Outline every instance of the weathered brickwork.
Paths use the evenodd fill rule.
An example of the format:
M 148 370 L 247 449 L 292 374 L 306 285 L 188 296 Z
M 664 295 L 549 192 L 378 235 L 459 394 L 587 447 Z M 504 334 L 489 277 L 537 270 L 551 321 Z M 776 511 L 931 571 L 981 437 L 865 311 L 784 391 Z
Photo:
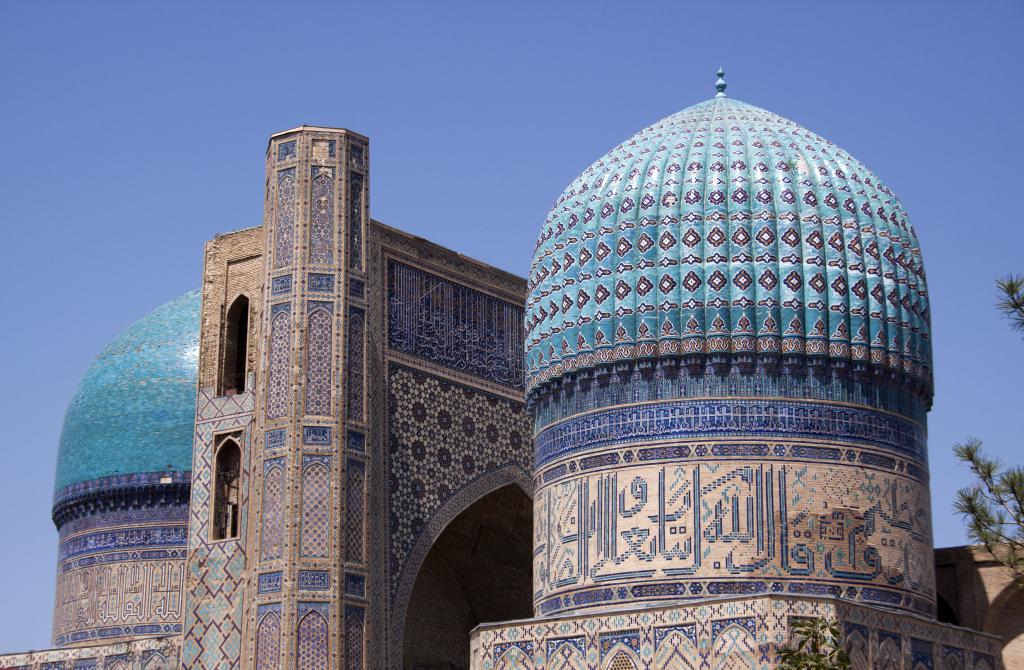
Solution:
M 199 380 L 199 388 L 218 388 L 225 346 L 224 331 L 227 311 L 240 295 L 249 299 L 250 323 L 255 323 L 259 313 L 264 276 L 263 265 L 263 229 L 259 226 L 219 235 L 206 244 L 203 274 L 203 308 L 201 314 Z M 257 329 L 249 328 L 246 368 L 254 372 L 258 351 Z
M 1024 667 L 1024 590 L 1014 581 L 1012 572 L 981 547 L 955 547 L 935 550 L 938 609 L 938 620 L 993 634 L 1003 641 L 1003 660 L 1006 668 Z

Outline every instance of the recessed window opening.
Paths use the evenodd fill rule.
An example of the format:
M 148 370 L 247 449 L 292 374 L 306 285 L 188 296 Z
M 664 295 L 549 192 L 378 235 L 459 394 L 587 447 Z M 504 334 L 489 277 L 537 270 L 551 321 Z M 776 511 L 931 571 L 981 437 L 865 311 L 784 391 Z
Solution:
M 217 447 L 214 476 L 214 498 L 212 526 L 212 540 L 232 539 L 239 537 L 240 513 L 240 470 L 241 454 L 237 436 L 233 435 L 222 438 Z
M 223 352 L 222 384 L 221 395 L 234 395 L 245 391 L 247 357 L 249 309 L 249 299 L 241 294 L 232 304 L 227 313 Z

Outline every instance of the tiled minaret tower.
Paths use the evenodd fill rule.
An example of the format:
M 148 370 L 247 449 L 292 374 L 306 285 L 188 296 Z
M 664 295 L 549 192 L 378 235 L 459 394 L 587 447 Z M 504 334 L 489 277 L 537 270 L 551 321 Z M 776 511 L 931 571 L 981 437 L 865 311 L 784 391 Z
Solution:
M 364 613 L 361 606 L 348 605 L 342 594 L 345 573 L 357 578 L 366 573 L 362 522 L 349 524 L 347 515 L 364 513 L 365 463 L 363 458 L 365 306 L 346 297 L 349 283 L 358 283 L 361 290 L 364 273 L 368 139 L 345 130 L 305 126 L 272 136 L 267 155 L 267 193 L 264 224 L 266 247 L 261 350 L 263 377 L 256 402 L 257 435 L 253 468 L 251 517 L 249 552 L 254 582 L 246 643 L 254 669 L 340 667 L 340 659 L 347 656 L 351 667 L 361 667 Z M 358 533 L 345 533 L 348 527 L 360 529 Z
M 881 181 L 848 153 L 787 119 L 727 97 L 720 77 L 716 97 L 675 114 L 640 132 L 597 161 L 563 192 L 541 232 L 529 279 L 531 292 L 527 305 L 527 384 L 535 419 L 535 600 L 537 615 L 710 596 L 783 593 L 825 595 L 932 615 L 934 595 L 925 418 L 932 398 L 928 300 L 919 243 L 898 200 Z

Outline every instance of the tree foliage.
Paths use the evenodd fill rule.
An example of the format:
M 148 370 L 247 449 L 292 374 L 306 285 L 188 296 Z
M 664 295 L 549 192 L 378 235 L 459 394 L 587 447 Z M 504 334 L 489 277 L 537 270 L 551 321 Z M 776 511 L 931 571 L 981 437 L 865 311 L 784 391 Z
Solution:
M 990 554 L 1009 568 L 1020 583 L 1024 584 L 1024 467 L 1005 467 L 997 460 L 986 455 L 982 448 L 982 442 L 976 438 L 970 438 L 965 442 L 954 446 L 954 455 L 971 468 L 977 480 L 973 485 L 962 489 L 957 494 L 953 509 L 966 520 L 969 539 L 982 545 Z M 995 282 L 999 293 L 996 306 L 1009 320 L 1014 331 L 1024 332 L 1024 275 L 1009 275 Z
M 1011 570 L 1017 579 L 1024 579 L 1024 467 L 1003 467 L 999 461 L 984 454 L 980 440 L 973 438 L 954 447 L 955 456 L 968 465 L 977 478 L 977 483 L 958 491 L 954 507 L 957 513 L 965 518 L 970 539 L 984 546 L 987 551 Z
M 814 618 L 799 618 L 791 620 L 791 628 L 796 637 L 795 645 L 780 650 L 780 670 L 848 670 L 851 666 L 850 659 L 843 647 L 838 621 L 834 619 Z
M 1014 330 L 1024 333 L 1024 275 L 1010 275 L 1002 279 L 997 280 L 996 284 L 1000 294 L 996 304 L 997 308 L 1009 319 Z

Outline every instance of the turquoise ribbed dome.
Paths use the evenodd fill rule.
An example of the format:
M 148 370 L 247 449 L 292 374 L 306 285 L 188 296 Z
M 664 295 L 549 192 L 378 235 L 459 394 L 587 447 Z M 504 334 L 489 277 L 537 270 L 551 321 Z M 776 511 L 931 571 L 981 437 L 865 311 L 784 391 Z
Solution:
M 58 494 L 69 485 L 111 476 L 139 473 L 190 471 L 197 379 L 200 314 L 200 292 L 192 291 L 159 307 L 124 330 L 94 361 L 82 379 L 66 412 L 60 442 L 55 485 Z
M 529 279 L 526 360 L 529 389 L 571 372 L 613 362 L 691 354 L 778 354 L 829 358 L 882 369 L 931 394 L 931 352 L 927 290 L 918 240 L 899 201 L 879 179 L 849 154 L 797 123 L 728 97 L 717 97 L 681 111 L 636 134 L 595 162 L 564 191 L 549 216 L 539 239 Z

